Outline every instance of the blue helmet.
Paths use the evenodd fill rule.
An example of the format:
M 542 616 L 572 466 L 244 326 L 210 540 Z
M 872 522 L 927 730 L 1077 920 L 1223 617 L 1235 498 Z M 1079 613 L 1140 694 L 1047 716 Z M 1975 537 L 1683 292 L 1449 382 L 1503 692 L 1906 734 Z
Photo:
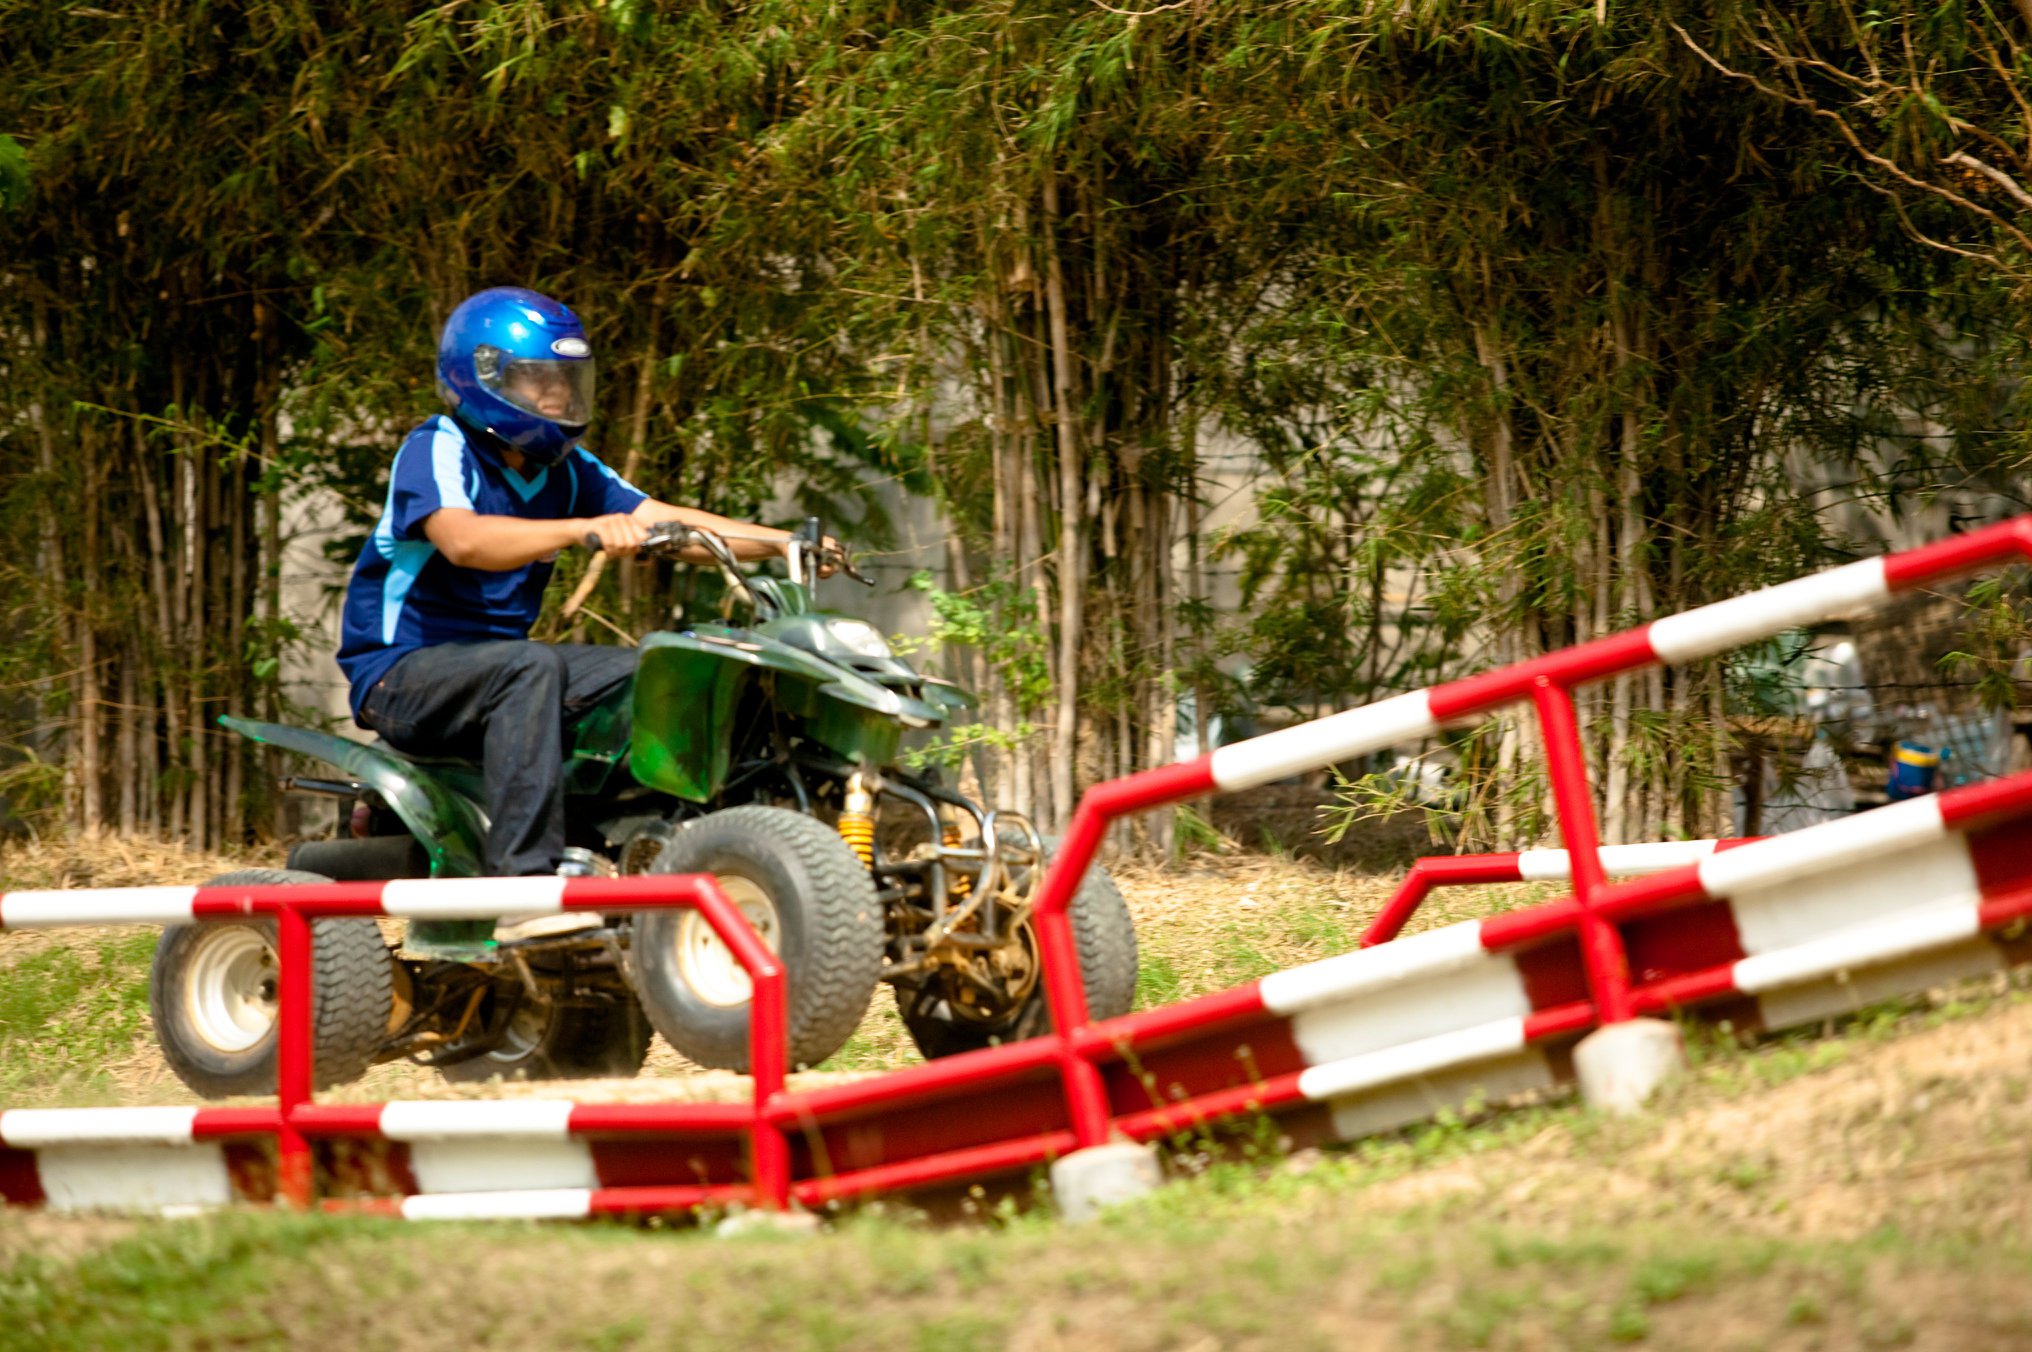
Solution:
M 499 439 L 538 464 L 550 464 L 561 458 L 586 430 L 593 404 L 595 366 L 581 321 L 568 307 L 525 288 L 499 287 L 481 291 L 463 301 L 447 320 L 439 344 L 437 369 L 439 392 L 459 420 Z

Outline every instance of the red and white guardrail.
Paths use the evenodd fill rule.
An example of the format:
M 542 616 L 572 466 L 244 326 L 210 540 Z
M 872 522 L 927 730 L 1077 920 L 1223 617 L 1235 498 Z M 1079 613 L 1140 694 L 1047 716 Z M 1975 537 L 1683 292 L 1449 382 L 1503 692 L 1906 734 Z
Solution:
M 2032 907 L 2032 774 L 1969 787 L 1763 841 L 1600 847 L 1570 693 L 1573 687 L 1656 663 L 1685 661 L 1879 603 L 1894 593 L 2032 554 L 2032 517 L 1898 555 L 1848 566 L 1523 663 L 1391 699 L 1093 788 L 1082 800 L 1035 911 L 1056 1033 L 819 1090 L 784 1089 L 781 969 L 709 878 L 476 880 L 211 889 L 167 888 L 0 895 L 0 927 L 274 915 L 281 953 L 280 1101 L 272 1108 L 59 1110 L 0 1114 L 0 1196 L 67 1207 L 211 1205 L 226 1197 L 373 1206 L 407 1215 L 575 1215 L 730 1204 L 806 1205 L 1002 1176 L 1120 1136 L 1143 1141 L 1247 1113 L 1271 1112 L 1292 1139 L 1348 1136 L 1419 1117 L 1477 1091 L 1494 1097 L 1566 1079 L 1573 1040 L 1592 1027 L 1665 1011 L 1780 1027 L 2032 956 L 2019 934 Z M 1446 881 L 1571 876 L 1569 897 L 1367 948 L 1210 996 L 1095 1024 L 1088 1020 L 1067 908 L 1110 820 L 1184 799 L 1259 784 L 1411 741 L 1525 699 L 1540 719 L 1564 849 L 1462 862 Z M 309 1057 L 310 916 L 479 917 L 548 909 L 636 910 L 654 905 L 698 905 L 756 978 L 755 1097 L 747 1104 L 432 1103 L 353 1106 L 312 1103 Z
M 1594 903 L 1608 885 L 1571 691 L 1577 686 L 1654 665 L 1690 661 L 1798 628 L 1866 611 L 1899 594 L 1988 567 L 2032 558 L 2032 516 L 2024 516 L 1920 548 L 1839 568 L 1662 619 L 1629 631 L 1224 747 L 1194 760 L 1098 785 L 1082 798 L 1036 908 L 1055 1027 L 1076 1030 L 1088 1021 L 1067 907 L 1113 819 L 1214 792 L 1246 788 L 1411 742 L 1528 699 L 1537 715 L 1563 845 L 1571 857 L 1575 928 L 1597 1017 L 1603 1023 L 1622 1023 L 1636 1016 L 1625 945 Z M 1068 1057 L 1063 1068 L 1069 1109 L 1080 1146 L 1103 1143 L 1109 1126 L 1102 1086 L 1090 1063 Z
M 1571 856 L 1563 849 L 1536 849 L 1518 852 L 1424 857 L 1415 861 L 1402 882 L 1362 936 L 1362 946 L 1369 947 L 1394 939 L 1432 891 L 1443 887 L 1528 882 L 1569 881 L 1572 876 Z M 1737 839 L 1656 842 L 1601 846 L 1599 855 L 1604 875 L 1609 878 L 1641 876 L 1697 862 L 1719 849 L 1733 848 L 1748 841 Z
M 581 1199 L 590 1210 L 663 1209 L 712 1202 L 781 1208 L 789 1200 L 786 1140 L 763 1110 L 784 1084 L 787 1051 L 783 968 L 711 875 L 640 875 L 627 878 L 464 879 L 11 892 L 0 894 L 0 929 L 131 923 L 177 924 L 267 916 L 277 923 L 277 1107 L 256 1109 L 116 1108 L 0 1111 L 0 1198 L 68 1209 L 102 1209 L 123 1196 L 131 1208 L 154 1210 L 274 1197 L 301 1207 L 313 1202 L 320 1173 L 329 1178 L 357 1153 L 333 1148 L 333 1140 L 362 1134 L 422 1153 L 396 1164 L 395 1180 L 410 1183 L 421 1214 L 442 1214 L 447 1204 L 426 1201 L 434 1182 L 480 1176 L 453 1162 L 460 1154 L 484 1157 L 480 1171 L 506 1177 L 568 1178 L 587 1186 L 514 1189 L 515 1202 L 549 1216 Z M 376 1105 L 363 1109 L 312 1103 L 312 919 L 320 918 L 497 919 L 504 914 L 696 908 L 749 973 L 753 986 L 750 1048 L 754 1098 L 746 1105 L 682 1104 L 537 1107 L 516 1103 Z M 601 1148 L 578 1145 L 571 1137 L 592 1132 L 604 1137 L 640 1135 L 730 1137 L 740 1145 L 738 1174 L 708 1186 L 661 1187 L 647 1198 L 631 1187 L 597 1188 Z

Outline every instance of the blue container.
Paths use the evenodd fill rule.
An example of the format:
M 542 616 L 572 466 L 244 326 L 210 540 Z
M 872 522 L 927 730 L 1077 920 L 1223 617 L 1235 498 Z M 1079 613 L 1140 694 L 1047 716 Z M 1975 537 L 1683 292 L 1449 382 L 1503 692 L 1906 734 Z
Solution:
M 1942 755 L 1940 750 L 1909 741 L 1900 741 L 1894 749 L 1886 791 L 1888 800 L 1895 801 L 1914 798 L 1934 792 Z

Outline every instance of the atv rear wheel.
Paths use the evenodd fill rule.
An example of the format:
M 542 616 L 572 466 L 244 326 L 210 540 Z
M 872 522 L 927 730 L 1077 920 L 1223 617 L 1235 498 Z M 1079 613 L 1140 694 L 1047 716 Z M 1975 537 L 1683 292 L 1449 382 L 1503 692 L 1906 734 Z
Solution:
M 150 975 L 150 1013 L 165 1060 L 185 1084 L 205 1098 L 274 1093 L 276 1082 L 276 940 L 273 920 L 199 922 L 165 929 L 156 947 Z M 393 1005 L 393 958 L 373 923 L 350 919 L 313 920 L 313 1070 L 319 1089 L 345 1083 L 364 1075 L 386 1038 Z M 295 870 L 249 869 L 212 878 L 205 886 L 323 883 L 329 878 Z
M 711 873 L 785 965 L 792 1069 L 816 1065 L 831 1056 L 859 1026 L 879 982 L 884 949 L 884 920 L 868 870 L 833 830 L 814 818 L 774 807 L 742 805 L 681 825 L 653 863 L 651 873 Z M 652 1024 L 676 1050 L 701 1066 L 745 1072 L 749 1067 L 749 1020 L 752 990 L 748 974 L 697 911 L 638 912 L 628 952 L 628 972 Z
M 486 1053 L 438 1067 L 443 1077 L 451 1083 L 472 1083 L 492 1080 L 543 1079 L 630 1078 L 641 1072 L 652 1033 L 640 1005 L 632 997 L 623 1002 L 580 1005 L 556 1005 L 524 999 L 509 1019 L 500 1042 Z
M 1138 967 L 1138 951 L 1134 926 L 1121 893 L 1108 872 L 1097 863 L 1090 866 L 1069 908 L 1084 983 L 1090 1019 L 1101 1020 L 1127 1013 L 1133 1007 Z M 1041 973 L 1030 993 L 1013 1011 L 998 1019 L 985 1020 L 967 1016 L 946 999 L 897 986 L 895 994 L 906 1027 L 922 1055 L 931 1060 L 1036 1036 L 1053 1030 L 1045 988 Z

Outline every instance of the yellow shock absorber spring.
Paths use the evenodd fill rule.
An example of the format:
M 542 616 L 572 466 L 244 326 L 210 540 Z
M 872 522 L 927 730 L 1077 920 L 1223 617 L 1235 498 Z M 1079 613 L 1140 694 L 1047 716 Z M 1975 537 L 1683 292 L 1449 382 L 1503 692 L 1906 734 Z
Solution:
M 861 773 L 857 772 L 849 776 L 843 809 L 837 821 L 837 830 L 844 841 L 865 866 L 873 867 L 875 823 L 873 812 L 873 795 L 868 789 Z

